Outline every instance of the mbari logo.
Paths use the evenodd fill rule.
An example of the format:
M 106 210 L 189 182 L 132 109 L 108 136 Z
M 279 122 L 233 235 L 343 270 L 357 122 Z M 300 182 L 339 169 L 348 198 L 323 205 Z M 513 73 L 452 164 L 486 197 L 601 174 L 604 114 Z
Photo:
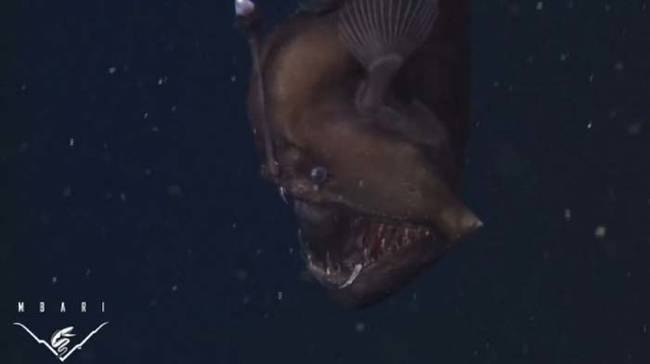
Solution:
M 48 340 L 43 339 L 37 335 L 29 328 L 24 324 L 16 321 L 12 324 L 21 328 L 38 343 L 46 347 L 59 361 L 63 362 L 78 350 L 81 350 L 87 342 L 110 322 L 103 322 L 84 337 L 81 341 L 75 340 L 77 336 L 74 326 L 67 326 L 61 329 L 54 331 Z M 24 302 L 18 302 L 18 313 L 25 313 L 25 307 Z M 45 303 L 40 301 L 39 308 L 39 313 L 45 313 Z M 81 313 L 87 313 L 86 303 L 82 301 L 81 306 Z M 59 312 L 66 313 L 65 303 L 62 301 Z M 105 313 L 105 303 L 101 302 L 101 312 Z M 78 344 L 70 346 L 74 339 Z

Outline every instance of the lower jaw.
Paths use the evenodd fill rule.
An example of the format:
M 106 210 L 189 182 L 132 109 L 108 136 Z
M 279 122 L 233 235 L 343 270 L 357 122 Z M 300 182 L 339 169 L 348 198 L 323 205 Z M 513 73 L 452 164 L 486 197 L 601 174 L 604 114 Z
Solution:
M 332 291 L 336 291 L 342 294 L 346 292 L 357 292 L 370 295 L 379 294 L 392 290 L 402 282 L 407 281 L 418 273 L 425 266 L 434 260 L 439 253 L 440 243 L 434 239 L 430 238 L 416 241 L 394 252 L 386 253 L 382 256 L 375 259 L 357 261 L 346 265 L 346 269 L 337 269 L 325 267 L 311 259 L 309 252 L 305 255 L 307 267 L 312 275 L 324 286 Z M 344 263 L 332 264 L 341 267 Z

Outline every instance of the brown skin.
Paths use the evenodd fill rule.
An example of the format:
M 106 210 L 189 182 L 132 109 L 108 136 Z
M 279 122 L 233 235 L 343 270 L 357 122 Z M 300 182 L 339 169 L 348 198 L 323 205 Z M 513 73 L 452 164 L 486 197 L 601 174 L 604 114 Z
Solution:
M 480 220 L 455 196 L 461 172 L 468 127 L 468 75 L 466 29 L 466 12 L 464 1 L 450 0 L 441 2 L 441 14 L 428 41 L 405 63 L 388 89 L 385 105 L 369 110 L 361 110 L 355 102 L 366 81 L 367 74 L 338 37 L 336 11 L 298 14 L 276 30 L 262 46 L 260 64 L 264 82 L 264 103 L 256 82 L 258 75 L 253 73 L 250 97 L 250 112 L 260 151 L 264 151 L 263 122 L 267 121 L 279 174 L 267 173 L 267 177 L 296 200 L 295 208 L 308 254 L 321 263 L 314 265 L 307 261 L 311 271 L 343 303 L 354 306 L 366 305 L 396 290 L 440 256 L 457 241 L 481 225 Z M 364 245 L 354 251 L 356 242 L 366 239 L 371 250 L 383 239 L 410 242 L 402 248 L 380 256 L 366 266 L 352 284 L 339 288 L 358 260 Z M 332 267 L 343 266 L 339 275 L 323 273 L 325 255 L 333 262 Z M 327 170 L 326 178 L 315 180 L 311 174 L 316 166 Z M 413 238 L 408 234 L 414 230 L 422 232 Z M 355 223 L 361 215 L 364 221 Z

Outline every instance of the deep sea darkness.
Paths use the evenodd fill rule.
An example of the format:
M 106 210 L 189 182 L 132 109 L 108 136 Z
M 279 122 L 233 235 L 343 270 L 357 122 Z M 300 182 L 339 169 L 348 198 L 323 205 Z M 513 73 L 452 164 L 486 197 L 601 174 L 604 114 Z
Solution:
M 650 2 L 640 0 L 472 1 L 473 129 L 464 187 L 464 200 L 485 220 L 486 228 L 461 244 L 412 285 L 384 303 L 363 311 L 345 311 L 328 300 L 323 290 L 304 277 L 293 218 L 272 187 L 262 181 L 245 110 L 249 57 L 244 39 L 234 27 L 231 1 L 7 0 L 0 9 L 0 364 L 57 363 L 57 359 L 12 322 L 23 322 L 48 341 L 53 330 L 74 325 L 80 338 L 104 321 L 111 322 L 66 363 L 309 363 L 425 363 L 650 363 Z M 260 1 L 273 25 L 294 11 L 296 2 Z M 83 299 L 95 305 L 84 315 L 77 308 Z M 45 315 L 34 311 L 42 299 L 49 305 Z M 72 306 L 71 312 L 57 312 L 61 300 Z M 25 301 L 29 312 L 17 314 L 18 301 Z M 103 314 L 96 307 L 102 300 L 107 304 Z

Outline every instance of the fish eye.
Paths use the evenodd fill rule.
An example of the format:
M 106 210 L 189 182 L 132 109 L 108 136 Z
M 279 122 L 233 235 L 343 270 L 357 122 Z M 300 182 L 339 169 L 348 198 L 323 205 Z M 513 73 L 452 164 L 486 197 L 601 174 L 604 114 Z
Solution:
M 313 167 L 310 173 L 310 178 L 312 182 L 318 185 L 319 185 L 323 184 L 326 180 L 328 176 L 328 172 L 326 168 L 322 166 Z

